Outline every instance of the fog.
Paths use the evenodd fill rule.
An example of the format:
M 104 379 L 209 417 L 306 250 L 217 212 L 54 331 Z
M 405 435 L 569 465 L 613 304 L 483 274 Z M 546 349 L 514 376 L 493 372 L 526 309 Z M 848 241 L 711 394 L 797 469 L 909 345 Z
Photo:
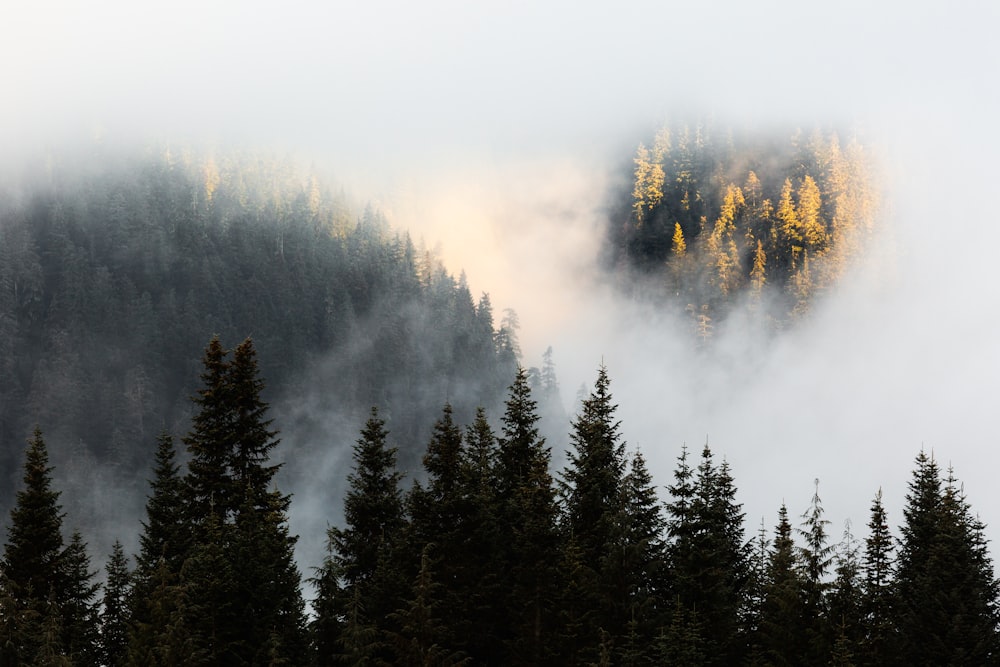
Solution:
M 115 2 L 15 2 L 0 28 L 0 139 L 5 167 L 68 144 L 184 141 L 257 146 L 293 154 L 386 210 L 392 221 L 438 249 L 452 271 L 465 270 L 474 293 L 489 291 L 497 312 L 509 307 L 518 311 L 526 365 L 536 364 L 551 344 L 568 408 L 579 384 L 591 382 L 602 359 L 609 369 L 626 440 L 644 451 L 658 483 L 667 484 L 682 442 L 697 450 L 705 440 L 731 463 L 751 532 L 763 517 L 770 530 L 783 500 L 793 517 L 806 509 L 816 477 L 835 538 L 848 517 L 862 537 L 871 499 L 882 486 L 893 525 L 897 525 L 914 455 L 925 446 L 945 465 L 952 462 L 994 545 L 1000 540 L 1000 492 L 991 474 L 1000 457 L 995 419 L 1000 382 L 996 263 L 1000 229 L 996 206 L 1000 49 L 994 34 L 1000 13 L 997 3 L 831 3 L 819 8 L 790 2 L 718 3 L 423 2 L 181 2 L 142 4 Z M 749 340 L 736 331 L 721 338 L 711 353 L 695 355 L 675 333 L 680 325 L 617 296 L 602 280 L 595 261 L 608 189 L 616 184 L 634 148 L 665 120 L 690 114 L 743 128 L 767 130 L 835 124 L 858 134 L 880 159 L 886 182 L 884 231 L 864 266 L 816 308 L 810 320 L 770 342 Z M 300 510 L 292 528 L 300 532 L 327 519 Z

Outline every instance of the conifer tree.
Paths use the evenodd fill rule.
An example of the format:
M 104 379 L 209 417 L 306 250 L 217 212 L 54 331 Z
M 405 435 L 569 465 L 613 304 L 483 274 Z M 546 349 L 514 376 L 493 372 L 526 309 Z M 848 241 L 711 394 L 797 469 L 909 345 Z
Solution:
M 127 664 L 130 617 L 129 610 L 129 603 L 131 595 L 131 575 L 128 565 L 128 561 L 120 541 L 116 540 L 105 568 L 106 576 L 101 614 L 100 657 L 102 664 L 111 667 L 121 667 Z
M 188 526 L 185 522 L 183 483 L 180 473 L 180 468 L 175 462 L 176 452 L 172 436 L 164 432 L 158 437 L 153 470 L 154 478 L 150 482 L 150 492 L 146 505 L 146 518 L 142 523 L 143 530 L 140 535 L 140 552 L 136 558 L 136 570 L 134 575 L 137 603 L 148 596 L 147 584 L 159 567 L 161 560 L 165 562 L 169 572 L 178 573 L 190 538 Z
M 554 623 L 553 602 L 559 589 L 556 565 L 558 558 L 557 512 L 553 482 L 549 471 L 550 451 L 537 429 L 537 404 L 531 396 L 526 370 L 519 368 L 514 382 L 509 389 L 498 453 L 498 495 L 502 500 L 497 512 L 501 538 L 504 542 L 503 563 L 509 576 L 507 605 L 510 627 L 507 633 L 511 664 L 538 664 L 545 661 L 550 646 Z
M 859 556 L 859 546 L 851 530 L 850 521 L 848 521 L 841 542 L 836 551 L 833 562 L 834 578 L 827 596 L 827 627 L 828 639 L 831 643 L 831 656 L 840 656 L 841 664 L 851 656 L 858 655 L 865 629 L 862 610 L 863 586 Z
M 353 449 L 354 466 L 347 479 L 349 486 L 344 502 L 344 526 L 330 529 L 331 562 L 343 579 L 342 587 L 344 597 L 352 605 L 346 613 L 348 624 L 342 636 L 342 645 L 358 640 L 354 635 L 362 629 L 373 628 L 381 636 L 385 629 L 385 619 L 399 607 L 399 595 L 405 584 L 400 583 L 402 574 L 397 567 L 398 547 L 403 536 L 404 520 L 403 498 L 399 486 L 401 475 L 396 468 L 396 448 L 388 446 L 384 420 L 379 418 L 377 409 L 372 408 L 370 416 Z M 335 607 L 332 600 L 322 599 L 318 602 L 325 608 Z
M 786 507 L 782 504 L 772 546 L 764 592 L 759 631 L 760 643 L 767 664 L 789 667 L 805 663 L 807 651 L 802 624 L 804 608 L 801 596 L 804 580 L 802 575 Z
M 999 616 L 997 608 L 998 587 L 982 533 L 982 524 L 972 516 L 963 495 L 950 471 L 943 489 L 937 464 L 921 451 L 904 510 L 904 523 L 900 531 L 902 536 L 897 563 L 894 613 L 899 639 L 896 655 L 901 664 L 927 665 L 936 664 L 988 664 L 1000 655 Z
M 468 520 L 469 504 L 463 496 L 462 479 L 463 442 L 461 428 L 454 422 L 451 404 L 446 404 L 439 419 L 434 426 L 432 436 L 423 459 L 424 468 L 427 474 L 427 488 L 416 482 L 407 497 L 409 516 L 407 557 L 412 560 L 413 554 L 421 553 L 420 567 L 424 567 L 423 560 L 428 559 L 427 567 L 443 585 L 439 586 L 442 625 L 448 631 L 454 631 L 463 618 L 462 602 L 469 591 L 465 590 L 461 582 L 465 561 L 460 553 L 466 538 L 465 531 L 471 529 Z M 454 647 L 454 641 L 449 637 L 444 643 Z
M 895 545 L 891 535 L 882 501 L 882 492 L 880 488 L 873 501 L 868 525 L 869 534 L 865 541 L 865 548 L 862 565 L 864 577 L 861 615 L 865 632 L 861 642 L 862 664 L 881 665 L 890 663 L 893 632 L 891 609 L 893 578 L 893 552 Z
M 48 619 L 59 631 L 56 635 L 49 634 L 49 646 L 62 655 L 62 623 L 61 614 L 53 601 L 62 593 L 65 586 L 63 537 L 61 531 L 63 516 L 58 500 L 60 493 L 53 490 L 47 448 L 40 429 L 36 427 L 28 446 L 24 467 L 23 488 L 17 492 L 16 503 L 11 512 L 1 569 L 11 618 L 5 618 L 7 640 L 2 648 L 4 659 L 8 664 L 30 664 L 37 660 L 44 643 L 41 639 L 52 626 L 45 627 Z
M 305 661 L 305 618 L 298 571 L 292 554 L 296 538 L 288 534 L 287 515 L 290 499 L 273 487 L 273 478 L 279 467 L 268 460 L 278 442 L 261 395 L 264 385 L 259 377 L 255 349 L 249 338 L 236 347 L 230 361 L 217 336 L 213 338 L 204 353 L 202 378 L 205 384 L 193 399 L 197 408 L 189 434 L 184 439 L 191 456 L 184 487 L 185 527 L 194 538 L 185 552 L 179 582 L 188 589 L 186 626 L 198 632 L 200 650 L 212 660 L 234 660 L 263 665 L 274 655 L 298 663 Z
M 834 546 L 828 543 L 827 528 L 829 521 L 823 517 L 824 511 L 818 492 L 819 479 L 814 481 L 815 489 L 809 508 L 802 516 L 803 522 L 798 531 L 803 540 L 803 545 L 799 549 L 799 553 L 803 577 L 803 617 L 800 623 L 800 631 L 807 644 L 808 655 L 805 659 L 811 664 L 818 664 L 827 659 L 832 649 L 833 636 L 828 622 L 826 597 L 830 586 L 825 576 L 834 560 Z
M 496 602 L 503 598 L 507 577 L 503 557 L 504 540 L 499 526 L 500 498 L 498 494 L 497 466 L 498 442 L 483 409 L 479 408 L 472 424 L 466 430 L 461 469 L 462 496 L 465 500 L 467 514 L 462 534 L 466 537 L 455 558 L 465 565 L 461 568 L 459 589 L 465 591 L 463 619 L 456 628 L 456 637 L 468 639 L 461 647 L 479 664 L 498 664 L 504 654 L 501 632 L 507 625 L 505 606 Z
M 161 433 L 157 440 L 154 470 L 146 505 L 146 515 L 140 536 L 140 552 L 136 558 L 136 569 L 132 576 L 132 588 L 129 603 L 129 664 L 141 665 L 149 663 L 155 655 L 169 654 L 178 657 L 176 650 L 165 647 L 177 645 L 183 625 L 175 622 L 178 600 L 185 599 L 185 592 L 180 589 L 180 571 L 191 546 L 191 525 L 186 504 L 186 491 L 179 467 L 175 462 L 176 454 L 173 438 L 167 433 Z M 173 641 L 165 640 L 168 634 Z
M 624 564 L 620 556 L 623 546 L 623 477 L 625 473 L 624 445 L 619 436 L 620 423 L 614 418 L 617 406 L 613 403 L 607 370 L 602 364 L 592 392 L 582 405 L 580 414 L 573 420 L 573 430 L 570 437 L 573 450 L 568 453 L 569 462 L 563 475 L 562 488 L 565 534 L 578 550 L 579 568 L 575 571 L 598 584 L 587 592 L 590 599 L 580 601 L 592 611 L 592 616 L 581 630 L 586 636 L 595 637 L 603 629 L 612 639 L 623 635 L 627 593 L 623 586 Z
M 692 473 L 687 466 L 685 450 L 674 476 L 678 483 L 669 488 L 674 500 L 666 506 L 671 516 L 668 520 L 670 581 L 672 595 L 690 613 L 697 613 L 709 661 L 725 664 L 739 662 L 746 651 L 746 638 L 740 635 L 741 620 L 746 608 L 746 597 L 750 574 L 748 547 L 745 541 L 741 507 L 735 500 L 735 489 L 727 464 L 715 465 L 710 448 L 706 445 L 693 482 Z
M 667 587 L 667 564 L 663 534 L 666 523 L 657 493 L 641 452 L 637 451 L 631 457 L 628 472 L 623 481 L 623 570 L 622 577 L 627 596 L 624 616 L 627 622 L 627 633 L 622 642 L 624 650 L 621 657 L 624 664 L 639 664 L 651 656 L 649 649 L 653 643 L 664 612 Z
M 63 649 L 66 655 L 77 664 L 96 664 L 100 661 L 99 652 L 99 611 L 96 597 L 100 586 L 92 581 L 96 573 L 90 569 L 90 561 L 83 538 L 78 531 L 74 531 L 68 544 L 62 555 L 63 589 L 55 593 L 53 599 L 61 611 L 61 623 L 63 635 Z

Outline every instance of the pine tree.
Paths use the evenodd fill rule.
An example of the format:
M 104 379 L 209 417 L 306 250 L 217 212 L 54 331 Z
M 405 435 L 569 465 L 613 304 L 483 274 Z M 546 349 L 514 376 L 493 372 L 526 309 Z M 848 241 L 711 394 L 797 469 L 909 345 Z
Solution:
M 582 628 L 584 635 L 594 637 L 603 629 L 612 639 L 623 635 L 627 593 L 624 588 L 624 564 L 619 556 L 622 552 L 623 505 L 624 447 L 619 435 L 620 422 L 615 420 L 616 405 L 612 401 L 606 367 L 601 365 L 594 389 L 582 405 L 581 412 L 573 422 L 573 431 L 570 437 L 573 450 L 568 453 L 569 462 L 564 473 L 561 487 L 563 499 L 563 530 L 579 551 L 580 572 L 590 571 L 585 576 L 598 584 L 588 592 L 590 600 L 581 601 L 593 611 L 589 624 Z
M 173 438 L 164 432 L 157 438 L 157 449 L 155 453 L 154 479 L 150 481 L 150 493 L 146 505 L 146 517 L 140 537 L 140 553 L 136 558 L 137 564 L 134 578 L 137 594 L 137 602 L 148 596 L 147 584 L 159 567 L 161 560 L 167 564 L 168 570 L 176 574 L 180 569 L 190 536 L 185 520 L 184 509 L 183 481 L 180 475 L 180 467 L 175 463 L 176 453 Z
M 138 665 L 150 664 L 155 655 L 171 655 L 178 658 L 177 645 L 183 624 L 178 624 L 174 618 L 178 608 L 178 601 L 185 598 L 186 592 L 180 589 L 180 571 L 191 547 L 191 526 L 187 508 L 184 481 L 180 475 L 180 467 L 175 463 L 176 453 L 173 439 L 168 433 L 160 433 L 155 454 L 154 478 L 150 483 L 151 492 L 146 502 L 146 517 L 140 537 L 140 552 L 136 558 L 136 569 L 132 576 L 132 588 L 129 603 L 129 664 Z
M 988 664 L 1000 655 L 999 616 L 997 606 L 998 587 L 982 533 L 982 524 L 973 517 L 963 495 L 950 471 L 943 489 L 937 464 L 922 451 L 917 458 L 917 465 L 904 508 L 904 522 L 897 564 L 894 614 L 899 636 L 899 644 L 896 655 L 900 664 L 926 665 L 937 664 Z
M 622 547 L 623 559 L 622 577 L 626 594 L 626 605 L 624 616 L 627 621 L 627 632 L 622 641 L 623 649 L 621 659 L 624 664 L 643 664 L 651 655 L 649 650 L 661 625 L 667 591 L 667 562 L 663 535 L 666 523 L 656 490 L 641 453 L 637 450 L 631 458 L 628 472 L 623 481 L 623 543 Z
M 803 576 L 803 617 L 800 630 L 808 645 L 808 655 L 806 659 L 810 664 L 819 664 L 827 659 L 832 649 L 833 634 L 828 623 L 826 595 L 830 587 L 825 577 L 834 560 L 834 546 L 829 544 L 826 531 L 830 521 L 823 517 L 824 511 L 818 492 L 819 479 L 816 479 L 814 492 L 809 508 L 802 516 L 803 522 L 797 533 L 803 538 L 803 546 L 799 547 L 799 552 Z
M 740 636 L 741 621 L 746 609 L 746 597 L 750 574 L 748 547 L 745 541 L 741 507 L 735 500 L 735 489 L 727 464 L 715 465 L 710 448 L 706 444 L 693 483 L 684 452 L 675 475 L 678 483 L 670 488 L 673 500 L 667 507 L 669 514 L 668 533 L 671 539 L 669 551 L 670 582 L 672 595 L 690 612 L 697 612 L 709 660 L 721 664 L 739 662 L 747 650 L 745 637 Z
M 75 530 L 62 556 L 63 586 L 53 597 L 60 609 L 64 653 L 78 664 L 97 664 L 100 659 L 99 611 L 96 599 L 100 586 L 92 581 L 97 572 L 91 571 L 90 561 L 81 534 Z
M 832 655 L 843 663 L 857 653 L 862 643 L 865 626 L 863 620 L 863 582 L 859 557 L 859 546 L 851 531 L 851 526 L 848 520 L 840 546 L 836 550 L 833 562 L 835 576 L 827 596 L 827 629 Z
M 893 551 L 895 547 L 888 524 L 885 510 L 882 501 L 882 492 L 880 488 L 873 501 L 868 527 L 869 535 L 866 539 L 862 567 L 864 575 L 862 603 L 862 615 L 865 632 L 861 645 L 862 664 L 876 666 L 890 663 L 893 632 L 891 609 L 893 590 Z
M 498 454 L 498 497 L 503 499 L 498 509 L 498 524 L 504 545 L 503 562 L 509 577 L 507 608 L 510 615 L 508 637 L 512 664 L 538 664 L 546 659 L 554 624 L 553 602 L 559 589 L 556 565 L 558 558 L 557 512 L 553 482 L 549 471 L 550 451 L 537 429 L 537 405 L 531 396 L 526 370 L 520 368 L 509 390 Z
M 764 595 L 760 619 L 759 640 L 766 662 L 778 666 L 791 666 L 804 664 L 808 649 L 805 639 L 803 590 L 804 580 L 794 542 L 786 508 L 783 503 L 779 511 L 779 521 L 776 529 L 765 583 L 763 587 Z
M 62 651 L 61 612 L 50 606 L 50 600 L 64 591 L 65 573 L 63 540 L 61 532 L 63 516 L 58 500 L 59 492 L 53 490 L 47 448 L 40 429 L 36 427 L 26 453 L 22 490 L 18 491 L 8 527 L 8 537 L 1 566 L 9 608 L 14 618 L 6 630 L 8 639 L 3 649 L 5 659 L 11 664 L 30 664 L 36 660 L 42 647 L 41 639 L 45 633 L 44 622 L 48 618 L 60 628 L 58 636 L 50 638 L 58 653 Z
M 409 509 L 408 544 L 404 547 L 410 560 L 415 553 L 423 554 L 419 567 L 424 567 L 423 559 L 430 558 L 427 567 L 433 570 L 438 581 L 442 626 L 449 631 L 454 631 L 464 617 L 462 603 L 469 591 L 464 589 L 462 578 L 464 563 L 460 552 L 466 539 L 464 531 L 471 528 L 468 524 L 468 502 L 463 496 L 462 479 L 463 444 L 461 428 L 454 422 L 451 404 L 445 404 L 441 418 L 434 424 L 432 436 L 423 459 L 424 468 L 427 474 L 426 489 L 416 482 L 405 500 Z M 443 642 L 449 646 L 454 646 L 454 640 L 448 636 Z
M 268 406 L 260 397 L 265 383 L 259 378 L 255 348 L 249 338 L 236 347 L 230 362 L 218 338 L 214 337 L 204 353 L 203 386 L 194 399 L 197 409 L 190 432 L 184 439 L 191 456 L 184 488 L 185 526 L 194 538 L 187 550 L 179 581 L 189 595 L 187 627 L 199 632 L 201 650 L 208 659 L 264 664 L 274 656 L 300 663 L 305 660 L 305 620 L 299 574 L 292 555 L 296 538 L 288 534 L 287 517 L 290 499 L 273 487 L 273 478 L 279 467 L 268 460 L 278 441 L 266 415 Z
M 403 498 L 399 486 L 401 475 L 396 469 L 396 448 L 388 446 L 384 420 L 379 418 L 377 410 L 372 408 L 370 416 L 353 449 L 354 466 L 347 479 L 349 486 L 344 502 L 344 528 L 331 528 L 329 535 L 333 559 L 343 578 L 343 590 L 346 600 L 355 600 L 354 608 L 348 614 L 349 625 L 345 633 L 368 627 L 384 630 L 384 620 L 399 607 L 399 595 L 405 584 L 401 584 L 402 572 L 396 567 L 397 549 L 403 536 L 404 520 Z M 354 641 L 345 635 L 344 641 Z M 323 600 L 324 605 L 331 601 Z
M 498 492 L 497 468 L 498 442 L 483 409 L 479 408 L 473 423 L 466 430 L 461 469 L 462 496 L 465 500 L 467 513 L 460 533 L 466 537 L 455 557 L 461 564 L 459 589 L 465 591 L 463 619 L 456 628 L 456 637 L 468 639 L 461 647 L 479 664 L 499 664 L 505 652 L 502 633 L 506 625 L 507 609 L 497 601 L 503 599 L 507 577 L 503 557 L 504 542 L 498 522 L 501 501 Z
M 106 574 L 106 582 L 104 586 L 103 604 L 100 616 L 101 627 L 100 640 L 100 657 L 102 664 L 111 667 L 122 667 L 127 664 L 130 617 L 129 602 L 131 595 L 131 575 L 128 565 L 128 561 L 120 541 L 116 540 L 105 568 Z

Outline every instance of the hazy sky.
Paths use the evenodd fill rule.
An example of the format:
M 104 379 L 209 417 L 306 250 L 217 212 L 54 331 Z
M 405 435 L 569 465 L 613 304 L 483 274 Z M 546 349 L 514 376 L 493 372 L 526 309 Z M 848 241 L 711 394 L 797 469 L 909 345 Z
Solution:
M 79 141 L 196 140 L 291 151 L 313 162 L 440 248 L 452 270 L 466 269 L 473 289 L 491 291 L 495 307 L 518 310 L 529 365 L 551 343 L 567 399 L 606 361 L 629 442 L 640 444 L 665 484 L 682 441 L 699 446 L 706 438 L 730 460 L 752 527 L 764 516 L 769 528 L 783 499 L 794 517 L 806 509 L 816 476 L 836 535 L 849 515 L 862 536 L 870 499 L 882 484 L 895 524 L 913 459 L 922 444 L 954 466 L 995 541 L 1000 537 L 1000 487 L 994 483 L 999 456 L 1000 338 L 998 334 L 1000 221 L 997 210 L 1000 98 L 1000 4 L 994 1 L 952 3 L 908 2 L 511 2 L 158 2 L 7 1 L 0 24 L 0 161 Z M 630 151 L 666 118 L 688 112 L 749 128 L 840 123 L 857 129 L 885 161 L 893 240 L 867 269 L 818 311 L 813 321 L 774 344 L 766 354 L 747 354 L 754 342 L 732 337 L 715 360 L 692 360 L 669 334 L 674 323 L 658 321 L 590 283 L 594 241 L 604 189 Z

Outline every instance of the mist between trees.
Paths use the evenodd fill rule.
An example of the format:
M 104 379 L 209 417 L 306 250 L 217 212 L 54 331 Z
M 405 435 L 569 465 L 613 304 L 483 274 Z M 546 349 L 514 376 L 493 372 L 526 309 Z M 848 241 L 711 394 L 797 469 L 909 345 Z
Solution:
M 134 568 L 117 541 L 105 565 L 105 584 L 97 586 L 81 533 L 64 540 L 63 514 L 41 429 L 29 441 L 21 489 L 11 516 L 2 564 L 0 620 L 4 664 L 257 664 L 720 664 L 992 664 L 998 656 L 998 590 L 980 519 L 973 513 L 952 470 L 943 475 L 933 457 L 918 453 L 899 528 L 891 530 L 879 490 L 873 498 L 867 536 L 832 539 L 818 489 L 797 519 L 780 506 L 775 525 L 748 537 L 733 471 L 705 445 L 698 456 L 682 446 L 664 504 L 639 450 L 628 450 L 620 435 L 608 370 L 602 366 L 571 425 L 566 467 L 553 475 L 551 449 L 538 431 L 538 408 L 528 371 L 518 368 L 495 433 L 484 409 L 463 429 L 445 403 L 423 455 L 423 475 L 407 487 L 386 424 L 374 406 L 353 448 L 342 522 L 328 530 L 328 554 L 316 567 L 295 563 L 287 518 L 292 499 L 277 488 L 272 453 L 277 444 L 251 339 L 228 351 L 216 336 L 204 352 L 192 426 L 182 440 L 188 465 L 178 465 L 175 439 L 166 432 L 159 437 Z M 317 591 L 308 613 L 302 591 L 307 584 Z

